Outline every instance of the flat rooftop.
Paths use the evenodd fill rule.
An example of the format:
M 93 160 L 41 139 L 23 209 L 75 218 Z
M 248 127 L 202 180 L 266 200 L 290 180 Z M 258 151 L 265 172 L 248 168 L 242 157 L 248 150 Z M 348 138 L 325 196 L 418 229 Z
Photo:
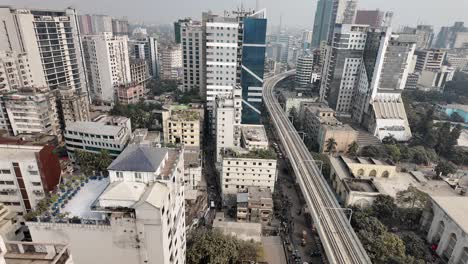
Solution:
M 68 212 L 70 218 L 76 216 L 82 219 L 87 219 L 102 220 L 102 213 L 99 212 L 91 211 L 91 207 L 98 198 L 104 191 L 109 184 L 109 178 L 104 178 L 101 180 L 91 180 L 82 187 L 68 202 L 65 206 L 60 212 L 63 213 Z
M 381 160 L 375 159 L 371 157 L 349 157 L 341 156 L 344 162 L 348 164 L 361 164 L 376 165 L 393 166 L 394 164 Z
M 377 193 L 378 191 L 374 185 L 371 180 L 361 179 L 346 179 L 344 182 L 347 187 L 348 187 L 350 191 L 363 192 Z
M 5 241 L 6 252 L 3 258 L 7 264 L 63 264 L 67 263 L 70 258 L 69 246 L 65 244 L 38 243 L 30 242 L 21 242 Z M 43 252 L 46 248 L 50 251 L 47 253 Z
M 267 139 L 266 131 L 263 125 L 242 125 L 241 128 L 242 133 L 246 141 L 251 142 L 268 142 L 268 137 Z
M 101 135 L 110 135 L 115 136 L 124 128 L 120 126 L 107 125 L 103 123 L 98 122 L 82 121 L 77 121 L 79 122 L 68 123 L 66 129 L 67 131 L 71 131 L 91 134 L 96 135 L 96 134 Z

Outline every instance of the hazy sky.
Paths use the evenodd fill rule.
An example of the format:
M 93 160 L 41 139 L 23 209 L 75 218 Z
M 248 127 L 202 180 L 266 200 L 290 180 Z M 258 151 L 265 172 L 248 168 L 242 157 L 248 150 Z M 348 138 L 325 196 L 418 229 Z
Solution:
M 255 0 L 126 0 L 0 0 L 0 4 L 12 5 L 16 7 L 30 7 L 61 8 L 72 6 L 78 9 L 80 13 L 100 13 L 115 16 L 126 16 L 132 21 L 142 21 L 150 23 L 169 23 L 181 17 L 188 17 L 199 18 L 203 10 L 209 10 L 220 12 L 226 9 L 230 10 L 242 4 L 247 7 L 255 7 Z M 418 22 L 432 24 L 437 27 L 452 24 L 455 20 L 468 22 L 468 0 L 359 0 L 359 9 L 373 9 L 390 10 L 395 13 L 394 26 L 405 25 L 414 25 Z M 260 6 L 267 8 L 268 17 L 273 24 L 277 24 L 281 13 L 283 18 L 283 24 L 290 25 L 298 25 L 312 28 L 317 0 L 260 0 Z

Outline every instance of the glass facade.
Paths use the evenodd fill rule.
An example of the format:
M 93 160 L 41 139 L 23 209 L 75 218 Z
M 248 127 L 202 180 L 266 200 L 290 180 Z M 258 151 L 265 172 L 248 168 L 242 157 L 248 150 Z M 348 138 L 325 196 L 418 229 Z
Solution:
M 242 63 L 241 80 L 243 104 L 242 115 L 242 124 L 260 124 L 260 111 L 262 104 L 262 93 L 264 70 L 266 42 L 266 34 L 267 20 L 263 18 L 246 17 L 244 20 L 243 35 L 242 58 Z

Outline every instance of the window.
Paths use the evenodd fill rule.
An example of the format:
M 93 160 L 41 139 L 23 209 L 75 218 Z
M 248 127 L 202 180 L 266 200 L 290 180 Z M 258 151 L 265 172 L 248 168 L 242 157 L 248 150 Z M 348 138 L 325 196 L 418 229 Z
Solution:
M 38 171 L 30 171 L 28 172 L 32 175 L 38 175 Z
M 142 179 L 142 174 L 139 172 L 135 172 L 135 177 L 136 181 L 141 181 Z
M 116 175 L 118 179 L 123 179 L 123 172 L 116 172 Z
M 41 186 L 41 182 L 32 182 L 30 183 L 34 186 Z

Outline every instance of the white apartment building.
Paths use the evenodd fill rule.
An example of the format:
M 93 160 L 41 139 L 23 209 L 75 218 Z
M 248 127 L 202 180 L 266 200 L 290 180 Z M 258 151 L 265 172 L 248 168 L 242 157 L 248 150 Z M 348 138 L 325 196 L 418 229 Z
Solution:
M 87 83 L 81 42 L 77 16 L 75 10 L 70 8 L 63 10 L 19 9 L 4 6 L 0 8 L 0 20 L 3 21 L 3 30 L 0 31 L 0 50 L 22 54 L 26 53 L 28 57 L 28 64 L 30 68 L 33 81 L 36 86 L 42 86 L 45 78 L 47 86 L 51 89 L 55 89 L 59 86 L 64 86 L 71 87 L 77 90 L 87 91 Z
M 247 151 L 239 149 L 230 149 L 223 154 L 220 180 L 221 190 L 224 199 L 228 195 L 234 195 L 240 192 L 246 192 L 249 187 L 257 187 L 270 190 L 273 193 L 277 175 L 277 162 L 275 153 L 270 150 L 262 150 L 268 152 L 270 157 L 266 156 L 261 157 L 256 151 Z
M 0 51 L 0 92 L 6 92 L 10 91 L 15 90 L 21 87 L 34 86 L 45 87 L 46 83 L 44 75 L 42 72 L 33 72 L 29 66 L 29 61 L 28 57 L 26 53 L 19 53 L 7 51 Z
M 2 122 L 7 123 L 13 135 L 16 135 L 24 133 L 40 133 L 52 135 L 55 135 L 61 138 L 61 132 L 59 118 L 56 105 L 56 98 L 54 94 L 46 88 L 20 88 L 17 92 L 5 94 L 0 96 L 3 106 L 2 114 L 4 119 Z
M 33 241 L 53 241 L 57 243 L 69 243 L 73 254 L 73 261 L 77 264 L 100 263 L 126 264 L 131 263 L 166 264 L 185 263 L 186 242 L 185 225 L 185 207 L 183 181 L 184 166 L 183 151 L 145 146 L 131 145 L 108 167 L 109 179 L 97 180 L 91 180 L 83 185 L 79 191 L 60 209 L 61 213 L 69 212 L 69 218 L 61 219 L 40 216 L 26 223 L 30 230 Z
M 182 79 L 182 65 L 183 67 L 182 58 L 182 49 L 180 45 L 168 45 L 170 46 L 158 47 L 161 49 L 159 50 L 161 65 L 161 79 L 166 80 L 175 80 Z
M 132 132 L 130 119 L 125 117 L 107 116 L 101 116 L 92 121 L 81 121 L 67 124 L 64 136 L 66 146 L 69 158 L 74 161 L 76 160 L 75 153 L 78 150 L 94 153 L 100 153 L 101 150 L 107 150 L 112 157 L 116 157 L 123 151 L 131 137 Z
M 228 148 L 236 147 L 240 146 L 240 141 L 241 133 L 240 129 L 241 125 L 242 99 L 241 94 L 241 90 L 238 86 L 236 89 L 232 90 L 230 95 L 220 95 L 216 98 L 214 110 L 215 116 L 214 120 L 216 140 L 216 154 L 215 152 L 217 162 L 221 162 L 223 149 Z
M 93 100 L 102 101 L 106 103 L 113 103 L 115 98 L 115 87 L 131 83 L 131 76 L 128 43 L 128 36 L 114 36 L 109 32 L 105 32 L 98 35 L 83 36 L 83 44 L 91 93 Z
M 219 17 L 209 14 L 205 14 L 204 21 L 206 33 L 206 62 L 206 94 L 207 110 L 211 112 L 214 108 L 215 102 L 217 96 L 222 96 L 231 94 L 233 89 L 240 83 L 240 60 L 241 42 L 239 42 L 239 22 L 237 17 Z
M 312 81 L 312 75 L 314 67 L 314 61 L 313 56 L 308 54 L 304 54 L 304 55 L 299 56 L 296 62 L 296 70 L 295 81 L 296 87 L 307 87 L 311 85 Z
M 205 97 L 205 91 L 206 87 L 203 65 L 204 56 L 203 35 L 203 30 L 202 23 L 197 21 L 188 20 L 181 23 L 181 39 L 183 62 L 183 80 L 182 91 L 185 92 L 198 88 L 200 96 Z
M 35 145 L 26 141 L 20 143 L 15 139 L 1 141 L 0 148 L 0 202 L 7 206 L 13 211 L 22 215 L 36 208 L 37 203 L 50 191 L 52 191 L 59 182 L 61 171 L 60 165 L 58 157 L 54 153 L 54 147 L 49 145 Z

